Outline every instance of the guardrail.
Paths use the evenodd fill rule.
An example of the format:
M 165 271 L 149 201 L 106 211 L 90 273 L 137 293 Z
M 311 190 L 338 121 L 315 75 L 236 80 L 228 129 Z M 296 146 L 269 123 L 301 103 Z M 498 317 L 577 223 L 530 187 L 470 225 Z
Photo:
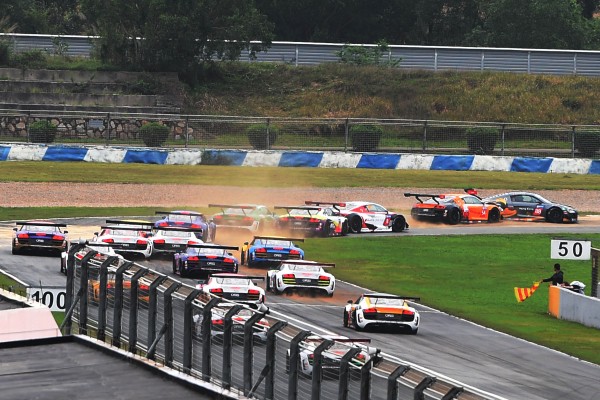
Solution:
M 388 54 L 382 55 L 384 59 L 401 60 L 398 67 L 404 69 L 481 71 L 500 71 L 537 74 L 600 76 L 600 52 L 596 51 L 474 47 L 390 45 Z M 243 51 L 240 57 L 241 61 L 284 63 L 297 66 L 304 65 L 315 65 L 328 62 L 339 62 L 338 53 L 344 45 L 340 43 L 320 43 L 275 41 L 266 52 L 258 53 L 256 60 L 250 59 L 248 51 Z M 0 34 L 0 38 L 4 37 L 12 41 L 14 51 L 20 52 L 37 49 L 44 50 L 51 54 L 61 54 L 72 56 L 90 57 L 97 37 L 69 35 L 9 34 Z M 365 47 L 375 47 L 375 44 L 364 44 Z
M 319 345 L 310 344 L 306 338 L 314 339 L 320 335 L 289 323 L 280 313 L 256 310 L 212 296 L 208 297 L 195 288 L 121 257 L 103 254 L 84 243 L 71 245 L 67 259 L 67 313 L 62 328 L 65 335 L 75 331 L 128 351 L 223 388 L 236 395 L 265 399 L 392 399 L 403 398 L 426 399 L 501 399 L 495 396 L 434 374 L 429 371 L 378 351 L 366 354 L 363 348 L 322 338 Z M 339 349 L 334 353 L 328 350 L 334 344 Z M 312 374 L 307 368 L 311 361 Z
M 509 156 L 570 158 L 598 158 L 600 145 L 600 127 L 591 125 L 553 125 L 396 119 L 327 119 L 149 114 L 36 111 L 0 110 L 0 142 L 51 142 L 67 144 L 156 146 L 166 148 L 185 148 L 334 151 L 377 152 L 398 152 L 430 154 L 467 154 Z M 140 126 L 151 121 L 158 122 L 170 128 L 167 137 L 159 142 L 147 143 L 141 135 Z M 33 122 L 41 120 L 50 122 L 57 127 L 48 138 L 37 131 L 33 134 L 30 128 Z

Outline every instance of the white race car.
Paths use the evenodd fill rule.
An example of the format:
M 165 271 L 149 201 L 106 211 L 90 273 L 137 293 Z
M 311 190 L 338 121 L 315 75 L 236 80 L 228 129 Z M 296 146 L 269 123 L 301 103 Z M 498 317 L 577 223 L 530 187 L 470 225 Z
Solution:
M 107 243 L 113 246 L 114 251 L 120 254 L 142 254 L 146 259 L 151 256 L 153 248 L 151 237 L 152 223 L 143 221 L 106 220 L 107 225 L 101 227 L 101 232 L 94 232 L 94 237 L 90 243 L 91 246 L 95 242 Z
M 189 229 L 183 228 L 176 228 L 164 227 L 155 231 L 151 236 L 152 246 L 152 255 L 157 255 L 166 254 L 170 255 L 181 252 L 185 252 L 189 245 L 200 245 L 204 242 L 196 236 L 196 232 L 201 235 L 202 230 Z
M 386 231 L 401 232 L 409 227 L 404 216 L 388 210 L 381 205 L 375 203 L 363 201 L 353 201 L 344 203 L 339 207 L 340 214 L 348 219 L 349 231 L 353 233 L 380 231 Z
M 323 336 L 310 336 L 303 341 L 300 346 L 299 359 L 299 376 L 308 378 L 312 377 L 314 360 L 314 350 L 326 339 L 335 341 L 333 345 L 323 352 L 322 373 L 323 378 L 339 379 L 340 373 L 340 365 L 342 357 L 353 347 L 359 347 L 361 351 L 356 356 L 350 360 L 350 366 L 355 368 L 350 368 L 350 376 L 354 379 L 360 379 L 360 368 L 367 362 L 372 359 L 375 366 L 382 361 L 383 357 L 379 355 L 380 350 L 374 347 L 365 345 L 370 343 L 370 339 L 349 338 L 345 336 L 329 335 Z M 289 372 L 289 363 L 290 351 L 288 348 L 286 360 L 286 372 Z
M 234 303 L 222 303 L 211 309 L 211 337 L 221 341 L 224 329 L 224 317 Z M 234 338 L 243 339 L 244 333 L 244 323 L 256 312 L 248 308 L 244 308 L 232 317 L 233 322 L 232 331 Z M 262 318 L 254 325 L 253 336 L 255 340 L 265 344 L 267 338 L 267 332 L 270 328 L 270 324 L 266 318 Z M 201 332 L 201 326 L 203 318 L 202 314 L 198 313 L 193 316 L 194 327 L 193 331 L 196 338 L 200 338 Z
M 116 253 L 110 245 L 106 244 L 99 245 L 99 244 L 94 245 L 93 242 L 86 247 L 74 254 L 74 257 L 80 261 L 86 253 L 87 254 L 87 249 L 91 249 L 99 253 L 95 255 L 94 259 L 101 262 L 105 261 L 108 257 L 112 256 L 116 256 L 123 259 L 123 256 Z M 67 262 L 68 252 L 61 252 L 61 264 L 60 269 L 63 274 L 67 275 Z
M 333 296 L 335 288 L 335 277 L 330 273 L 325 271 L 325 268 L 333 268 L 336 264 L 326 263 L 319 263 L 314 261 L 298 260 L 286 260 L 276 269 L 269 270 L 267 273 L 267 280 L 266 284 L 267 290 L 271 291 L 276 294 L 281 294 L 288 290 L 305 290 L 325 292 L 329 297 Z
M 389 327 L 405 329 L 411 334 L 417 334 L 420 321 L 420 317 L 419 312 L 408 304 L 408 300 L 417 301 L 421 299 L 414 297 L 409 297 L 378 293 L 368 293 L 360 296 L 355 302 L 349 300 L 345 307 L 343 315 L 343 323 L 344 327 L 353 327 L 357 330 L 362 330 L 368 327 Z
M 264 277 L 260 277 L 236 274 L 224 273 L 211 275 L 205 284 L 199 284 L 195 287 L 202 290 L 206 294 L 211 294 L 225 299 L 250 305 L 253 308 L 260 309 L 265 301 L 265 290 L 255 284 L 254 280 L 264 280 Z

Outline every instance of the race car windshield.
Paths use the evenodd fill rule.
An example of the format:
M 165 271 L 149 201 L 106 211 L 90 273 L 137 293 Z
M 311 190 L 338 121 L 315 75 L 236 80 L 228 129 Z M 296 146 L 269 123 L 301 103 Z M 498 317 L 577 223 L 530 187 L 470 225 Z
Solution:
M 54 232 L 60 232 L 60 230 L 56 227 L 52 226 L 34 225 L 23 225 L 21 229 L 22 230 L 26 231 L 45 232 L 53 233 Z
M 295 209 L 294 209 L 290 209 L 292 210 L 289 210 L 289 215 L 302 216 L 309 216 L 316 213 L 316 210 Z
M 107 230 L 102 234 L 109 234 L 115 236 L 143 236 L 144 234 L 143 232 L 139 231 L 140 232 L 129 230 L 122 230 L 117 229 L 113 230 Z
M 199 216 L 195 215 L 194 216 L 190 215 L 170 214 L 166 217 L 169 221 L 178 222 L 192 222 L 193 217 L 197 218 L 201 218 Z
M 314 272 L 320 272 L 321 269 L 322 268 L 316 265 L 300 265 L 288 264 L 284 264 L 287 269 L 295 271 Z
M 210 248 L 194 248 L 190 249 L 192 253 L 203 255 L 215 255 L 220 256 L 227 255 L 226 251 L 224 249 Z
M 244 209 L 240 208 L 228 208 L 224 210 L 224 214 L 239 215 L 246 215 L 252 213 L 253 210 Z
M 275 246 L 286 247 L 290 247 L 292 246 L 292 242 L 291 241 L 283 240 L 277 240 L 267 239 L 269 240 L 264 240 L 263 243 L 264 245 Z
M 393 298 L 369 298 L 370 301 L 372 305 L 377 306 L 402 306 L 404 305 L 404 301 L 403 299 Z
M 252 284 L 251 280 L 242 278 L 231 278 L 227 277 L 229 278 L 215 278 L 215 280 L 218 284 L 227 285 L 250 285 Z
M 160 236 L 167 237 L 189 238 L 192 237 L 192 233 L 190 232 L 176 231 L 160 231 L 158 233 Z

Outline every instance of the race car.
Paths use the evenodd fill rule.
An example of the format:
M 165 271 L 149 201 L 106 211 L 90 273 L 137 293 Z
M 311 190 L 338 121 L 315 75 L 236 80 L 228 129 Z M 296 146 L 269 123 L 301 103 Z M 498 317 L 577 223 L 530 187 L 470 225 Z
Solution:
M 350 372 L 351 378 L 358 380 L 360 379 L 360 369 L 364 364 L 372 359 L 375 367 L 383 360 L 379 349 L 365 345 L 371 342 L 371 339 L 353 338 L 349 338 L 345 336 L 331 335 L 327 335 L 321 336 L 311 335 L 301 342 L 299 356 L 299 377 L 311 378 L 313 373 L 314 355 L 315 349 L 325 340 L 333 340 L 334 344 L 322 353 L 323 357 L 322 362 L 322 377 L 325 379 L 339 379 L 341 360 L 344 355 L 353 347 L 359 347 L 361 350 L 349 363 L 351 367 Z M 289 373 L 290 367 L 290 351 L 288 348 L 286 358 L 286 372 Z
M 340 215 L 340 207 L 344 203 L 332 203 L 326 202 L 306 201 L 304 206 L 275 206 L 274 209 L 283 209 L 287 211 L 287 214 L 280 216 L 278 220 L 278 229 L 288 232 L 301 232 L 306 235 L 314 235 L 323 237 L 334 236 L 344 236 L 348 234 L 349 227 L 347 218 Z
M 25 250 L 37 250 L 57 253 L 59 255 L 67 249 L 68 245 L 67 230 L 60 230 L 68 225 L 44 221 L 33 221 L 18 221 L 14 223 L 18 226 L 13 228 L 14 234 L 12 240 L 12 255 L 20 254 Z
M 154 231 L 151 236 L 152 246 L 152 255 L 171 255 L 177 252 L 185 251 L 189 245 L 198 245 L 203 244 L 203 241 L 196 236 L 196 232 L 201 234 L 202 229 L 190 229 L 175 227 L 164 227 Z
M 325 292 L 329 297 L 333 296 L 335 288 L 335 277 L 330 273 L 325 271 L 326 268 L 333 268 L 336 264 L 326 263 L 318 263 L 314 261 L 302 260 L 289 260 L 282 261 L 280 266 L 276 269 L 269 270 L 267 274 L 266 289 L 276 294 L 281 294 L 287 291 L 298 290 Z
M 404 193 L 404 197 L 415 197 L 418 202 L 411 208 L 411 216 L 417 220 L 425 220 L 443 222 L 451 225 L 455 225 L 461 222 L 472 222 L 477 221 L 494 223 L 499 222 L 502 217 L 502 208 L 494 202 L 484 201 L 477 196 L 475 191 L 471 189 L 465 189 L 466 193 L 458 194 L 436 194 Z
M 163 217 L 154 223 L 154 228 L 158 230 L 165 227 L 180 227 L 197 230 L 202 230 L 196 235 L 204 242 L 213 242 L 216 236 L 216 226 L 214 222 L 207 219 L 205 215 L 199 212 L 191 211 L 156 211 L 155 215 L 163 215 Z
M 94 242 L 94 245 L 88 245 L 86 249 L 85 247 L 73 255 L 77 260 L 81 260 L 88 251 L 90 249 L 99 252 L 95 255 L 94 259 L 102 262 L 106 260 L 110 256 L 116 256 L 122 259 L 124 259 L 122 255 L 118 254 L 114 251 L 113 247 L 105 243 L 99 244 Z M 67 275 L 67 264 L 68 250 L 61 253 L 61 261 L 60 270 L 63 274 Z
M 376 327 L 398 328 L 406 330 L 411 334 L 417 334 L 420 321 L 420 316 L 417 310 L 408 304 L 408 300 L 417 301 L 421 299 L 415 297 L 397 296 L 388 294 L 378 293 L 367 293 L 360 296 L 355 302 L 349 300 L 344 309 L 343 316 L 343 323 L 344 327 L 352 327 L 359 331 L 367 328 Z
M 255 236 L 251 242 L 244 242 L 241 252 L 241 263 L 249 267 L 270 266 L 278 264 L 283 260 L 295 260 L 304 259 L 304 251 L 293 242 L 304 242 L 304 239 L 273 236 Z
M 237 251 L 240 247 L 230 246 L 223 246 L 212 244 L 202 244 L 200 245 L 188 245 L 187 251 L 174 254 L 172 264 L 173 273 L 178 274 L 182 277 L 195 276 L 206 278 L 210 275 L 216 273 L 238 273 L 238 260 L 230 251 L 232 250 Z
M 146 259 L 150 258 L 153 250 L 153 246 L 151 238 L 152 227 L 152 223 L 147 221 L 125 220 L 106 220 L 106 225 L 101 227 L 101 232 L 95 232 L 90 245 L 93 245 L 94 242 L 110 244 L 118 254 L 141 255 Z
M 502 217 L 506 219 L 520 219 L 538 221 L 544 221 L 552 223 L 578 223 L 578 212 L 571 206 L 561 204 L 550 201 L 538 194 L 529 192 L 521 192 L 513 191 L 484 198 L 483 201 L 497 203 L 502 209 Z
M 260 305 L 264 304 L 265 300 L 265 290 L 255 284 L 254 280 L 264 280 L 264 277 L 253 276 L 237 274 L 220 273 L 211 275 L 206 283 L 196 285 L 196 288 L 201 289 L 203 293 L 225 298 L 225 299 L 250 305 L 250 307 L 258 309 Z
M 381 205 L 375 203 L 363 201 L 352 201 L 340 203 L 340 214 L 348 219 L 349 232 L 354 233 L 382 231 L 401 232 L 409 227 L 404 216 L 390 211 Z
M 211 309 L 211 338 L 218 340 L 222 340 L 224 329 L 224 317 L 235 303 L 221 303 Z M 234 338 L 234 342 L 242 342 L 244 334 L 244 325 L 247 321 L 256 312 L 249 308 L 245 308 L 236 313 L 232 318 L 232 333 Z M 270 324 L 266 318 L 262 318 L 254 325 L 253 336 L 255 342 L 264 343 L 267 341 L 267 332 L 270 328 Z M 202 313 L 198 313 L 193 315 L 193 334 L 196 339 L 201 339 L 201 328 L 203 317 Z
M 274 228 L 277 216 L 273 213 L 264 205 L 248 204 L 227 205 L 219 204 L 209 204 L 208 207 L 221 208 L 221 212 L 213 215 L 213 221 L 219 229 L 242 229 L 252 231 L 262 231 L 266 228 Z

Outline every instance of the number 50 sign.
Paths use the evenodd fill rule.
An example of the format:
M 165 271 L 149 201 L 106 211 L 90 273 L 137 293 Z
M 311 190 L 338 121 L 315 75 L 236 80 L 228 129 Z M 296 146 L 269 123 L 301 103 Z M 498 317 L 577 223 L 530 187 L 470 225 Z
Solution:
M 581 260 L 591 260 L 591 241 L 582 240 L 551 239 L 551 258 L 554 259 Z

